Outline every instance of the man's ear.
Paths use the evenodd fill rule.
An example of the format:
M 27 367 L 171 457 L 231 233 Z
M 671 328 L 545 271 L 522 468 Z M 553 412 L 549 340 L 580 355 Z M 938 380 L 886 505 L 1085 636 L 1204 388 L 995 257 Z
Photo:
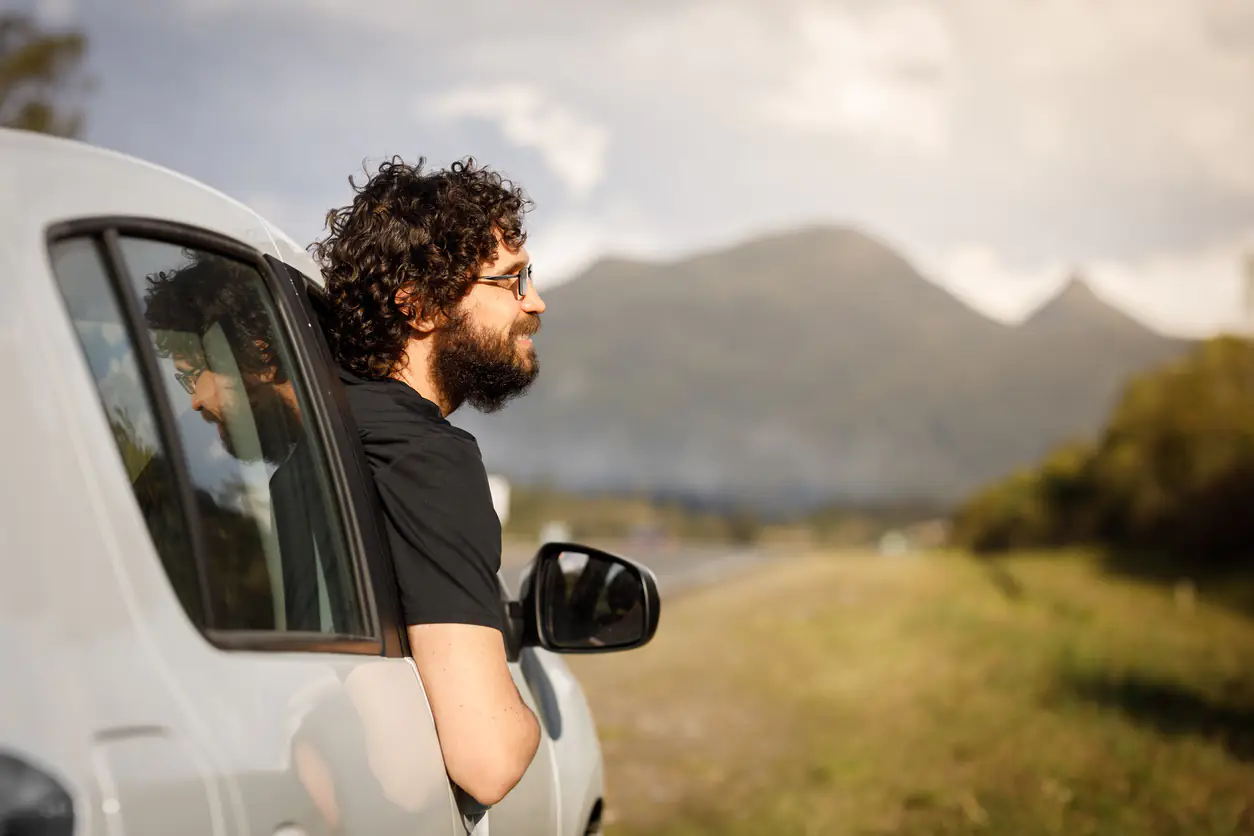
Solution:
M 421 316 L 412 321 L 412 326 L 424 336 L 432 333 L 441 325 L 444 320 L 443 314 L 438 314 Z
M 407 289 L 401 288 L 396 291 L 393 298 L 398 308 L 407 318 L 414 329 L 424 335 L 431 333 L 439 326 L 443 318 L 439 313 L 425 310 L 419 301 L 414 298 L 415 294 Z

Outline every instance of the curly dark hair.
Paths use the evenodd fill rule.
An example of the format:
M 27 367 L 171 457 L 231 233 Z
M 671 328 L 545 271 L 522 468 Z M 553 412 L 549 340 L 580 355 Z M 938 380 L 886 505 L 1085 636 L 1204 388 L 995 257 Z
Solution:
M 502 241 L 513 250 L 526 242 L 522 216 L 534 205 L 520 187 L 468 157 L 443 170 L 424 172 L 425 157 L 412 166 L 396 156 L 380 165 L 377 172 L 360 186 L 350 177 L 356 195 L 350 205 L 329 211 L 327 218 L 328 236 L 310 247 L 326 279 L 328 309 L 327 336 L 334 357 L 347 370 L 368 380 L 390 377 L 402 367 L 413 320 L 448 314 L 470 289 L 481 265 L 496 258 L 498 230 Z M 395 302 L 398 291 L 403 291 L 404 305 Z
M 236 363 L 241 371 L 257 373 L 271 371 L 277 373 L 276 382 L 284 382 L 287 378 L 276 362 L 273 326 L 262 289 L 262 279 L 253 269 L 235 260 L 200 251 L 185 250 L 186 265 L 147 275 L 144 296 L 144 318 L 153 335 L 157 353 L 164 357 L 180 355 L 201 365 L 206 363 L 201 339 L 215 323 L 226 333 Z

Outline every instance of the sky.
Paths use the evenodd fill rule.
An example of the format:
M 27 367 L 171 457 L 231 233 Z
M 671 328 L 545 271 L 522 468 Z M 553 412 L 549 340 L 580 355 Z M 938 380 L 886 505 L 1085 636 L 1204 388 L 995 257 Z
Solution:
M 52 26 L 82 27 L 89 39 L 85 140 L 175 168 L 247 203 L 302 243 L 319 237 L 326 211 L 352 200 L 348 180 L 393 155 L 442 167 L 469 154 L 521 183 L 534 200 L 529 245 L 542 288 L 570 279 L 597 258 L 613 255 L 665 261 L 795 227 L 831 224 L 857 227 L 900 250 L 924 275 L 993 317 L 1020 320 L 1079 272 L 1097 294 L 1159 330 L 1193 336 L 1244 326 L 1244 260 L 1254 256 L 1254 1 L 1232 0 L 637 0 L 626 2 L 467 0 L 454 4 L 395 0 L 9 0 Z

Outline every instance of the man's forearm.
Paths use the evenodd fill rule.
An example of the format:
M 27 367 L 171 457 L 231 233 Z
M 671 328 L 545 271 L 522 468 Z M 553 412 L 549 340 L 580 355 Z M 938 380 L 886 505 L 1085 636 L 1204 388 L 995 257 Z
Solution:
M 447 773 L 451 780 L 479 802 L 490 806 L 498 802 L 519 782 L 537 751 L 541 735 L 539 722 L 522 697 L 508 667 L 501 632 L 491 628 L 460 624 L 435 624 L 409 627 L 411 647 L 432 711 Z

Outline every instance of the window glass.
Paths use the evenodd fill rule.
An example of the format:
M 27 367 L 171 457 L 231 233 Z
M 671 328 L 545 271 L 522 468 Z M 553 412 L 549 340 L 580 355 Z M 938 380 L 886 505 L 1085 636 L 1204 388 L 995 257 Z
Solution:
M 61 243 L 54 248 L 54 264 L 152 536 L 183 604 L 196 621 L 217 630 L 316 632 L 358 636 L 369 635 L 365 609 L 331 485 L 324 451 L 311 425 L 308 398 L 264 281 L 257 269 L 235 259 L 156 241 L 124 237 L 119 241 L 126 274 L 145 328 L 139 338 L 156 357 L 158 373 L 150 388 L 167 399 L 182 448 L 203 544 L 205 592 L 201 594 L 188 531 L 177 498 L 177 480 L 141 379 L 142 367 L 109 284 L 96 245 L 86 238 Z
M 123 317 L 110 286 L 101 252 L 92 239 L 80 238 L 57 243 L 51 250 L 53 269 L 85 355 L 137 501 L 165 570 L 183 606 L 195 623 L 203 626 L 205 618 L 202 594 L 185 519 L 177 500 L 178 483 L 169 455 L 158 434 L 155 410 L 141 382 L 140 366 Z

